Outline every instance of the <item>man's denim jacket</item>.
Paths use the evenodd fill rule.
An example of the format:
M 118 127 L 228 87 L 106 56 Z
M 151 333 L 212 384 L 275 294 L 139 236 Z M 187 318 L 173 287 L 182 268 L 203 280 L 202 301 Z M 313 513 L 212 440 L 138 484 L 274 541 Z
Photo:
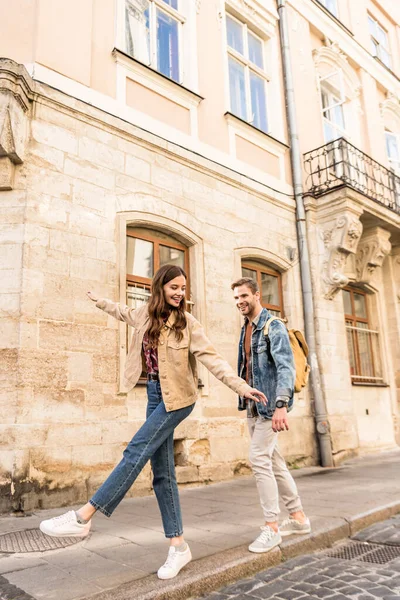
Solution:
M 281 321 L 275 320 L 270 323 L 268 336 L 264 337 L 264 328 L 267 320 L 273 316 L 267 309 L 263 308 L 256 326 L 252 334 L 251 342 L 253 387 L 264 393 L 268 400 L 267 406 L 257 402 L 257 409 L 260 416 L 271 419 L 275 410 L 276 396 L 281 395 L 289 397 L 289 403 L 288 410 L 292 410 L 295 378 L 295 369 L 293 355 L 286 326 Z M 242 327 L 239 345 L 238 371 L 239 376 L 244 378 L 245 353 L 244 346 L 245 326 Z M 239 410 L 246 410 L 246 400 L 239 396 Z

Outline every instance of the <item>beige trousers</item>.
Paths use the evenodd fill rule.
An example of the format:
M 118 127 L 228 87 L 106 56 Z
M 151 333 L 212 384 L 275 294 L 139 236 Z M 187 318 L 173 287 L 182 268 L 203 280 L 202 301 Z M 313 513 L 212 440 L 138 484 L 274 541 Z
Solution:
M 289 514 L 303 509 L 302 508 L 296 485 L 288 469 L 285 461 L 277 448 L 278 434 L 272 430 L 272 420 L 257 417 L 247 418 L 251 441 L 249 459 L 255 477 L 264 517 L 266 522 L 274 522 L 278 520 L 279 511 L 279 496 L 280 496 Z

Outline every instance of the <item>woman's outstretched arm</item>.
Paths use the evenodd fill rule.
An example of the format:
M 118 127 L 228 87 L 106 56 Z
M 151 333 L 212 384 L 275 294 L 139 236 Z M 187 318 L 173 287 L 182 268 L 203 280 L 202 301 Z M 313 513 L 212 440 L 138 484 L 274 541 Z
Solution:
M 99 299 L 95 294 L 90 291 L 86 293 L 90 300 L 96 303 L 96 307 L 99 308 L 116 319 L 125 322 L 129 325 L 133 327 L 135 326 L 135 314 L 136 310 L 127 306 L 123 306 L 108 299 L 102 298 Z
M 252 399 L 263 404 L 267 404 L 267 399 L 263 393 L 250 386 L 242 379 L 238 376 L 229 364 L 217 351 L 205 334 L 204 330 L 200 323 L 192 317 L 190 317 L 192 323 L 190 347 L 190 352 L 218 379 L 239 395 L 249 399 Z

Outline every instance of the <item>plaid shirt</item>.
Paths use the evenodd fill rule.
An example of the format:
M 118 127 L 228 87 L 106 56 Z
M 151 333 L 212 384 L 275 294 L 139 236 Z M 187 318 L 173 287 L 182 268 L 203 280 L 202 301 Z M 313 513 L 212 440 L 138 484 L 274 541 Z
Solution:
M 245 399 L 247 415 L 248 418 L 253 418 L 258 417 L 258 413 L 257 406 L 255 401 L 250 399 Z M 250 356 L 249 365 L 246 364 L 246 355 L 244 350 L 244 365 L 246 370 L 248 365 L 248 379 L 247 383 L 253 388 L 252 365 L 252 361 L 251 344 L 250 347 Z M 261 310 L 260 312 L 255 318 L 252 322 L 252 330 L 253 332 L 258 323 L 261 314 Z M 248 326 L 249 320 L 245 317 L 245 326 Z
M 147 374 L 159 374 L 158 361 L 158 353 L 157 348 L 154 348 L 148 345 L 148 336 L 146 331 L 143 338 L 143 351 L 145 359 L 146 367 Z

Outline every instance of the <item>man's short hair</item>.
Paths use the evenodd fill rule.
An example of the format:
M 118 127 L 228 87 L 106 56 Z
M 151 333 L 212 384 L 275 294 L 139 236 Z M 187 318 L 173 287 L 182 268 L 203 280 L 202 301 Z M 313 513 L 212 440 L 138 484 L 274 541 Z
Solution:
M 248 277 L 243 277 L 236 281 L 231 284 L 231 289 L 233 290 L 237 287 L 239 287 L 243 285 L 247 286 L 251 291 L 254 294 L 259 291 L 259 287 L 257 282 L 253 279 Z

